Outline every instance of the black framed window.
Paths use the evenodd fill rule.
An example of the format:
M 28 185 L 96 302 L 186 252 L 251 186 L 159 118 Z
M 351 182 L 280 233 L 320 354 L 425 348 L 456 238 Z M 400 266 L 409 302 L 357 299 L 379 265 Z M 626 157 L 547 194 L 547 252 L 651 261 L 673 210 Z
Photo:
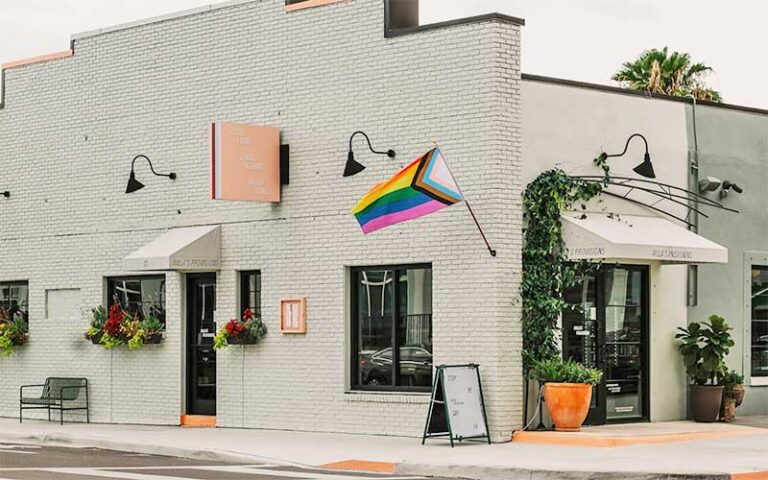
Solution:
M 261 318 L 262 313 L 261 292 L 261 273 L 258 271 L 243 271 L 240 275 L 240 287 L 241 289 L 239 314 L 243 314 L 246 310 L 250 310 L 254 318 Z
M 108 308 L 117 303 L 124 310 L 141 320 L 151 316 L 157 318 L 165 327 L 166 313 L 166 296 L 165 292 L 166 280 L 164 275 L 148 276 L 113 277 L 107 279 L 108 303 Z
M 751 303 L 750 307 L 751 317 L 751 375 L 755 377 L 764 377 L 768 376 L 768 266 L 752 266 L 751 273 Z
M 19 314 L 24 318 L 25 322 L 29 321 L 28 305 L 29 295 L 28 281 L 14 281 L 12 282 L 0 282 L 0 309 L 9 322 L 13 319 L 15 315 Z
M 433 348 L 432 343 L 432 269 L 430 265 L 352 268 L 352 388 L 360 390 L 376 390 L 429 391 L 432 385 Z

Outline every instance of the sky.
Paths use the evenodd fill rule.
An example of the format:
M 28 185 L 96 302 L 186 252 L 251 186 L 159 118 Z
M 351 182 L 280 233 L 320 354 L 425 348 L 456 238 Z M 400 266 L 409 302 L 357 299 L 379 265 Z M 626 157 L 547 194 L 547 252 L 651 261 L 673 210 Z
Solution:
M 716 70 L 709 78 L 710 87 L 720 90 L 725 102 L 768 109 L 768 65 L 762 50 L 768 43 L 768 30 L 763 26 L 768 14 L 768 2 L 763 0 L 580 0 L 421 0 L 421 24 L 430 23 L 486 13 L 499 12 L 526 19 L 522 41 L 522 72 L 611 85 L 611 77 L 623 62 L 634 58 L 645 49 L 666 47 L 690 53 L 695 61 L 703 61 Z M 71 34 L 210 4 L 212 0 L 27 0 L 23 2 L 0 0 L 0 63 L 68 49 Z

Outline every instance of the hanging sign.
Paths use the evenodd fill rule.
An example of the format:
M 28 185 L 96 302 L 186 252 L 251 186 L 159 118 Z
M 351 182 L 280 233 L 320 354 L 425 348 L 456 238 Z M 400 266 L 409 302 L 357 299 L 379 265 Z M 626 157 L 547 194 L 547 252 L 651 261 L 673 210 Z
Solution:
M 461 441 L 471 439 L 486 439 L 491 444 L 489 433 L 479 371 L 479 365 L 473 364 L 452 366 L 438 365 L 430 403 L 429 412 L 422 441 L 423 445 L 427 438 L 448 437 L 453 448 L 455 440 Z
M 225 200 L 265 202 L 279 202 L 281 181 L 280 172 L 280 133 L 278 128 L 262 126 L 228 123 L 213 123 L 212 128 L 211 154 L 212 199 L 217 200 Z

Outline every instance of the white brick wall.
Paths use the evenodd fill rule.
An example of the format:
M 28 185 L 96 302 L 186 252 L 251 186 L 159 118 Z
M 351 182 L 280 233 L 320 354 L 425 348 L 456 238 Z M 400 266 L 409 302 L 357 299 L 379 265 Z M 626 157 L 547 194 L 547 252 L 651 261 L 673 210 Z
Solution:
M 0 359 L 0 416 L 15 416 L 18 386 L 56 374 L 85 375 L 92 381 L 93 422 L 176 424 L 183 409 L 183 274 L 168 272 L 167 341 L 138 352 L 106 351 L 83 341 L 90 308 L 104 301 L 104 277 L 123 273 L 122 258 L 172 226 L 222 224 L 222 268 L 218 276 L 218 320 L 237 316 L 237 270 L 262 270 L 264 314 L 270 333 L 258 347 L 232 347 L 219 354 L 218 425 L 420 436 L 426 413 L 425 395 L 348 394 L 347 266 L 428 262 L 433 264 L 435 363 L 480 362 L 494 438 L 508 437 L 521 419 L 520 308 L 518 297 L 521 238 L 519 27 L 496 19 L 384 39 L 382 0 L 356 0 L 286 14 L 282 0 L 261 0 L 183 17 L 76 39 L 74 57 L 6 70 L 5 108 L 0 111 L 0 187 L 11 190 L 12 198 L 0 201 L 0 280 L 29 279 L 31 344 L 9 359 Z M 430 147 L 438 141 L 499 256 L 491 259 L 463 205 L 365 237 L 349 211 L 363 193 Z M 209 126 L 214 120 L 276 125 L 291 148 L 291 181 L 279 205 L 209 201 Z M 368 169 L 357 177 L 341 180 L 349 135 L 358 128 L 368 132 L 377 148 L 395 148 L 397 161 L 366 154 L 361 143 L 356 150 Z M 308 335 L 283 337 L 278 330 L 280 297 L 308 296 Z M 81 319 L 45 319 L 45 291 L 51 289 L 80 289 Z M 150 177 L 141 165 L 137 175 L 148 187 L 132 195 L 123 195 L 132 156 L 148 154 L 158 171 L 176 171 L 176 182 Z

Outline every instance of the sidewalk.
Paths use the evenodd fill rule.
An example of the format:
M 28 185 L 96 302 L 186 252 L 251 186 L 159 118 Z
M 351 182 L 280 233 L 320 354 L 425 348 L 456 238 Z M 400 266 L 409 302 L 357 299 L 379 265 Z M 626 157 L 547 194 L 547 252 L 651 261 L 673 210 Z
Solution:
M 272 463 L 318 467 L 353 461 L 372 462 L 378 467 L 390 465 L 392 471 L 405 474 L 436 475 L 481 479 L 555 479 L 620 478 L 624 479 L 685 478 L 754 480 L 768 476 L 755 472 L 768 472 L 768 430 L 736 425 L 716 425 L 704 427 L 684 422 L 661 424 L 647 424 L 637 427 L 634 436 L 656 437 L 655 441 L 607 448 L 603 445 L 580 446 L 546 443 L 462 444 L 453 449 L 444 441 L 433 440 L 423 447 L 419 439 L 387 437 L 239 429 L 189 429 L 173 427 L 68 424 L 61 426 L 55 423 L 27 421 L 23 424 L 11 419 L 0 419 L 0 443 L 27 443 L 109 449 L 208 460 L 248 462 L 261 461 Z M 706 433 L 700 439 L 695 435 L 682 440 L 666 437 L 669 431 Z M 603 430 L 586 430 L 585 436 L 615 435 L 619 428 L 614 426 Z

